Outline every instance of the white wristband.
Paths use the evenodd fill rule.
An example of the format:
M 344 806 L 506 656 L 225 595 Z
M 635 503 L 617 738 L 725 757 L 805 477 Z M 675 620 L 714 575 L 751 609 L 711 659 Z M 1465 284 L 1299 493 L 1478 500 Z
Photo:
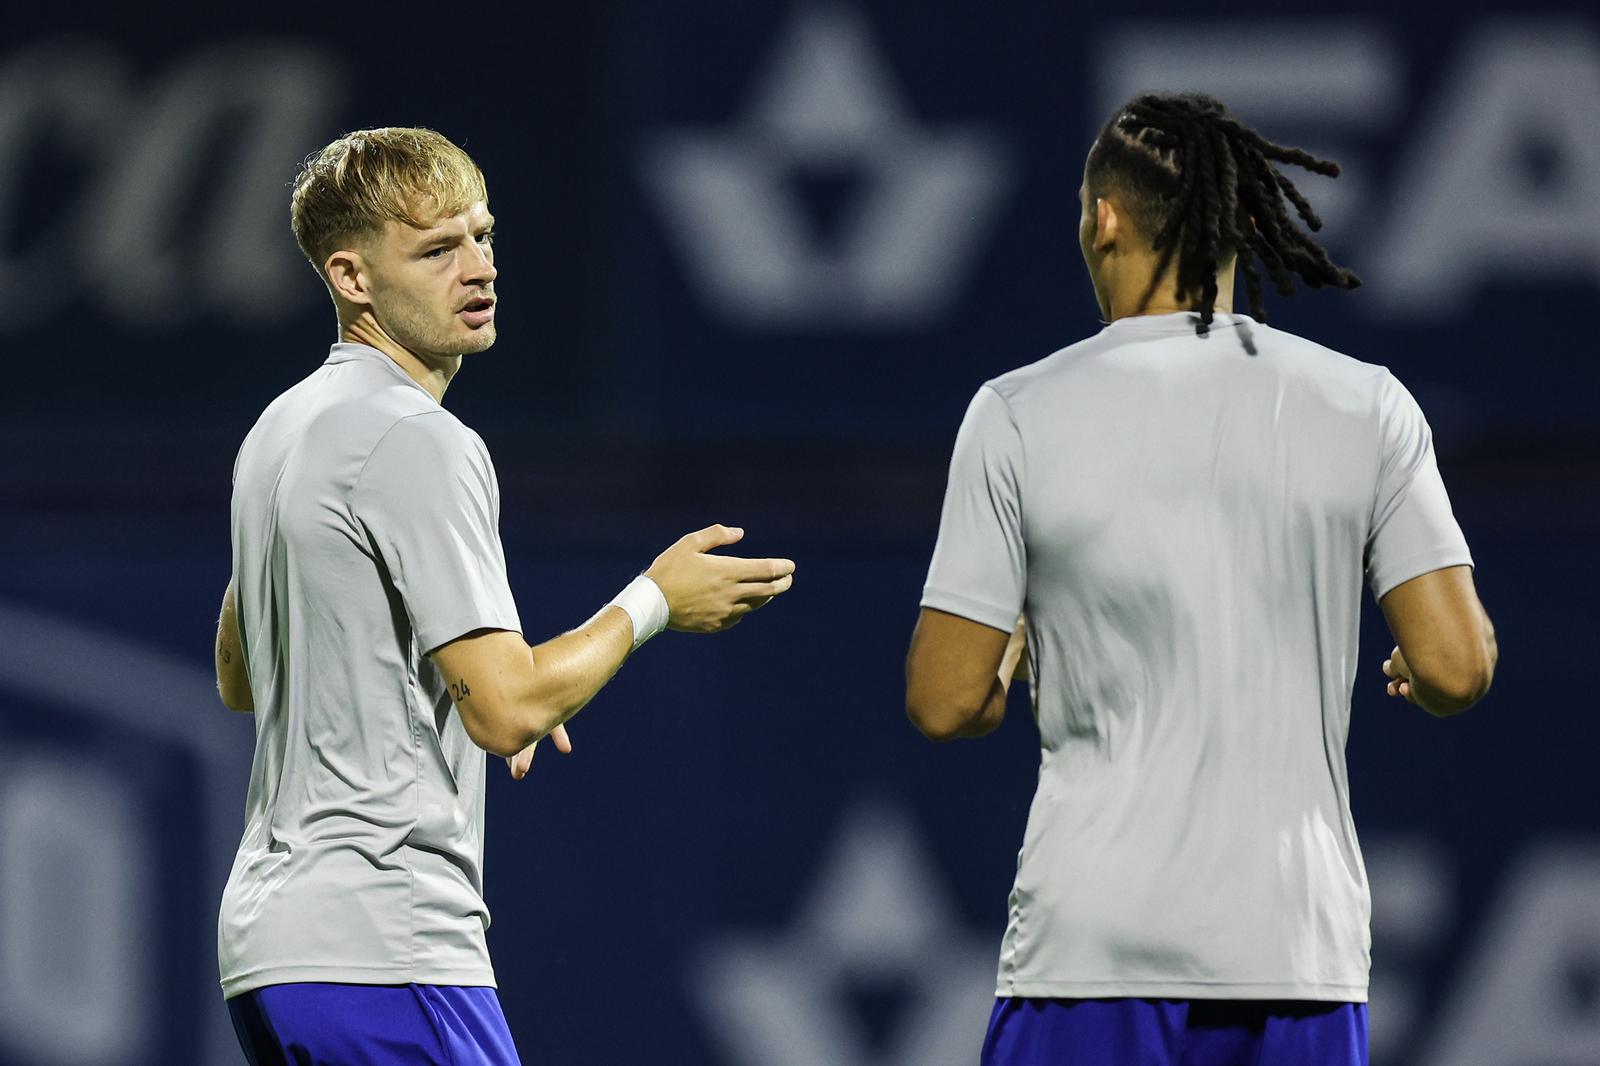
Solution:
M 654 581 L 645 574 L 640 574 L 610 601 L 608 606 L 615 605 L 624 611 L 631 619 L 633 631 L 633 649 L 637 650 L 645 642 L 665 629 L 669 620 L 669 606 L 663 593 Z

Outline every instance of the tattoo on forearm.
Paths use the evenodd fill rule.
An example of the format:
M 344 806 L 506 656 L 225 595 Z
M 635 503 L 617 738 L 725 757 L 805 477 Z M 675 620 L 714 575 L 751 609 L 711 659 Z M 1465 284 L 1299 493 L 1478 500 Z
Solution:
M 470 688 L 465 677 L 458 682 L 452 683 L 448 686 L 452 698 L 457 704 L 470 695 Z
M 232 656 L 231 652 L 228 648 L 223 648 L 220 653 L 221 658 L 224 664 L 230 664 Z

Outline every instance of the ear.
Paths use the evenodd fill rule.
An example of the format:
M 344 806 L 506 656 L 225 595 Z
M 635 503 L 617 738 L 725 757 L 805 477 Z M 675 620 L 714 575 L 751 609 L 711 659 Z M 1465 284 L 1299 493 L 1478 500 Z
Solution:
M 1096 251 L 1103 254 L 1111 249 L 1120 234 L 1120 216 L 1114 204 L 1107 198 L 1101 197 L 1096 199 L 1096 227 L 1093 244 Z
M 330 286 L 336 297 L 357 305 L 365 305 L 371 302 L 368 268 L 360 252 L 348 249 L 342 249 L 332 253 L 325 263 L 324 270 Z

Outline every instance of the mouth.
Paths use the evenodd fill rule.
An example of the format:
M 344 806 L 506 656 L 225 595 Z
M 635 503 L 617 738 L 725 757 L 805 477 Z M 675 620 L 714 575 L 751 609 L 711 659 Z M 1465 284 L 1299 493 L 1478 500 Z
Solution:
M 462 309 L 457 312 L 459 318 L 472 328 L 479 328 L 493 320 L 495 312 L 495 298 L 491 296 L 479 296 L 467 302 Z

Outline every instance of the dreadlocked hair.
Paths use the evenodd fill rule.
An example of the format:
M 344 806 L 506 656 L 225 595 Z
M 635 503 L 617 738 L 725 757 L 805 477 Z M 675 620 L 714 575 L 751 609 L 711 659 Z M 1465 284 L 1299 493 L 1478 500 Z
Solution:
M 1160 260 L 1144 299 L 1146 304 L 1176 256 L 1176 285 L 1180 299 L 1195 301 L 1201 335 L 1210 330 L 1218 291 L 1217 272 L 1233 256 L 1241 268 L 1252 315 L 1265 322 L 1260 262 L 1280 296 L 1293 295 L 1295 274 L 1310 288 L 1329 286 L 1350 290 L 1362 284 L 1356 274 L 1333 263 L 1323 247 L 1298 227 L 1287 211 L 1285 200 L 1312 233 L 1321 230 L 1321 220 L 1278 164 L 1290 164 L 1334 178 L 1341 172 L 1337 164 L 1295 148 L 1274 144 L 1240 121 L 1217 99 L 1197 92 L 1140 94 L 1117 111 L 1101 130 L 1089 154 L 1085 176 L 1091 193 L 1115 186 L 1139 231 L 1150 235 Z

